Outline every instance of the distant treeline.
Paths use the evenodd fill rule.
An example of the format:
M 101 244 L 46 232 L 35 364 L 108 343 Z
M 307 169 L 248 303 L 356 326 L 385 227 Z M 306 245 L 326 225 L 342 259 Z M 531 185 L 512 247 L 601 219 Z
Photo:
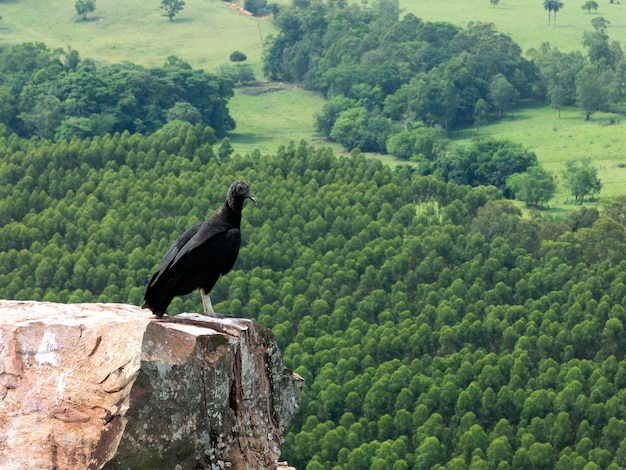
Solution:
M 221 136 L 236 126 L 227 109 L 227 102 L 233 95 L 233 80 L 208 74 L 201 70 L 195 70 L 187 63 L 174 56 L 169 57 L 163 67 L 150 69 L 128 62 L 110 65 L 101 65 L 90 59 L 81 60 L 78 52 L 70 48 L 53 50 L 41 43 L 27 43 L 22 45 L 0 47 L 0 122 L 20 136 L 37 136 L 48 139 L 65 139 L 90 137 L 124 131 L 150 134 L 171 120 L 182 120 L 212 127 L 217 135 Z
M 592 20 L 593 31 L 584 33 L 582 43 L 588 53 L 563 53 L 547 44 L 531 52 L 529 60 L 523 57 L 521 49 L 510 37 L 498 32 L 492 23 L 470 23 L 464 28 L 447 23 L 423 21 L 412 14 L 400 15 L 399 0 L 377 0 L 363 7 L 353 2 L 326 2 L 318 0 L 297 0 L 290 7 L 280 9 L 274 22 L 280 33 L 267 43 L 264 62 L 265 73 L 272 79 L 301 83 L 310 89 L 322 92 L 329 100 L 317 118 L 317 130 L 323 135 L 342 144 L 348 150 L 358 147 L 363 151 L 390 153 L 404 159 L 433 160 L 444 154 L 445 133 L 459 125 L 473 125 L 478 129 L 487 122 L 487 117 L 500 118 L 522 98 L 548 99 L 556 109 L 565 104 L 580 106 L 588 117 L 594 112 L 622 102 L 626 94 L 626 64 L 620 45 L 610 41 L 607 32 L 608 22 L 601 18 Z M 445 131 L 433 134 L 429 128 L 438 128 Z

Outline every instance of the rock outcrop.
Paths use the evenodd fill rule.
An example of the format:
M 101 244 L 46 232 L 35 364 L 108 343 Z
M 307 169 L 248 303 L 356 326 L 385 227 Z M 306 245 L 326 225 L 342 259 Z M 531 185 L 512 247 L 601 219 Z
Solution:
M 61 304 L 0 300 L 0 467 L 4 470 L 34 468 L 59 469 L 274 469 L 277 465 L 284 436 L 298 408 L 302 379 L 283 367 L 281 355 L 270 330 L 248 320 L 233 318 L 217 319 L 185 313 L 170 320 L 156 320 L 149 312 L 133 306 L 117 304 Z

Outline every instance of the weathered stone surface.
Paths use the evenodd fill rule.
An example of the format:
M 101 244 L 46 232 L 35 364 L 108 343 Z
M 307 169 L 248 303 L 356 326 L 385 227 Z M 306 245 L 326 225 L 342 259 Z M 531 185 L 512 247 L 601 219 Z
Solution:
M 148 312 L 132 306 L 111 304 L 84 304 L 74 305 L 0 300 L 0 468 L 8 470 L 30 468 L 68 469 L 199 468 L 267 469 L 276 467 L 283 438 L 297 410 L 303 380 L 283 368 L 281 356 L 270 330 L 244 319 L 215 319 L 186 313 L 171 320 L 158 321 Z

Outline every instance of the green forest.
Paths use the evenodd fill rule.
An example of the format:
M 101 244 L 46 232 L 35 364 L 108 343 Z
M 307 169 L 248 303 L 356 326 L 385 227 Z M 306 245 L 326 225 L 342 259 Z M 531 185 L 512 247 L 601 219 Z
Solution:
M 579 106 L 587 120 L 597 111 L 622 110 L 626 94 L 626 62 L 621 45 L 609 37 L 610 21 L 596 16 L 590 21 L 591 30 L 583 32 L 580 39 L 583 51 L 565 53 L 545 42 L 523 55 L 520 47 L 508 36 L 499 32 L 492 23 L 471 22 L 464 27 L 442 22 L 427 22 L 410 13 L 403 14 L 399 0 L 380 0 L 360 6 L 355 3 L 314 0 L 298 0 L 289 8 L 281 9 L 275 21 L 279 33 L 265 44 L 264 71 L 271 79 L 297 83 L 323 94 L 328 100 L 317 119 L 316 127 L 320 134 L 341 144 L 348 150 L 358 147 L 363 151 L 389 153 L 399 158 L 422 162 L 446 158 L 445 137 L 450 130 L 471 126 L 478 130 L 487 123 L 487 118 L 500 119 L 523 99 L 541 100 L 557 109 L 566 105 Z
M 418 162 L 417 171 L 423 175 L 437 173 L 445 180 L 474 186 L 495 185 L 508 198 L 522 200 L 529 208 L 544 209 L 557 190 L 555 178 L 541 167 L 535 154 L 513 142 L 481 136 L 470 146 L 449 146 L 447 131 L 458 120 L 467 121 L 476 109 L 481 110 L 477 118 L 484 120 L 489 109 L 497 109 L 500 116 L 513 102 L 499 103 L 493 100 L 496 87 L 490 86 L 489 97 L 479 98 L 490 73 L 508 90 L 526 89 L 528 95 L 539 83 L 535 64 L 522 58 L 519 48 L 510 38 L 496 32 L 492 25 L 473 25 L 471 30 L 461 31 L 450 25 L 426 24 L 407 14 L 394 28 L 427 36 L 430 42 L 411 41 L 404 45 L 404 50 L 413 50 L 419 42 L 428 52 L 422 53 L 443 60 L 443 43 L 449 40 L 463 44 L 458 57 L 473 57 L 471 70 L 464 68 L 446 72 L 448 77 L 466 77 L 471 90 L 463 92 L 467 97 L 465 104 L 454 98 L 455 112 L 444 111 L 445 98 L 420 86 L 411 92 L 402 84 L 392 95 L 390 86 L 385 93 L 382 84 L 357 84 L 334 77 L 352 90 L 358 89 L 379 98 L 366 101 L 372 105 L 363 107 L 361 98 L 325 90 L 329 98 L 317 120 L 320 135 L 342 142 L 346 149 L 388 151 L 403 160 Z M 175 56 L 169 56 L 162 68 L 148 69 L 128 62 L 112 65 L 97 65 L 92 59 L 81 59 L 79 53 L 71 48 L 51 50 L 42 43 L 28 43 L 0 49 L 0 122 L 8 131 L 25 138 L 33 136 L 68 143 L 73 139 L 95 138 L 118 132 L 152 134 L 167 123 L 179 121 L 211 127 L 216 137 L 224 137 L 237 126 L 228 109 L 228 101 L 234 94 L 234 81 L 230 75 L 212 75 L 196 69 Z M 567 163 L 563 181 L 578 204 L 594 197 L 603 188 L 595 166 L 584 159 Z M 407 109 L 430 95 L 430 119 Z M 447 89 L 457 97 L 457 85 L 437 79 L 427 86 L 439 93 Z M 393 60 L 383 63 L 373 79 L 390 79 L 389 68 L 401 66 Z M 375 66 L 354 68 L 354 78 L 368 78 L 361 72 L 367 68 L 372 74 Z M 423 74 L 407 66 L 403 68 L 407 77 Z M 485 69 L 486 64 L 493 65 L 482 80 L 476 71 Z M 509 79 L 520 81 L 515 89 L 499 71 L 506 72 Z M 388 111 L 393 107 L 395 118 L 384 117 L 381 106 Z M 405 59 L 414 64 L 421 63 L 422 58 L 412 56 Z M 559 67 L 558 75 L 563 81 L 567 73 Z M 338 129 L 342 129 L 348 139 L 338 138 Z M 281 44 L 281 40 L 269 38 L 268 43 Z M 542 54 L 561 54 L 548 48 Z M 397 49 L 400 41 L 389 39 Z M 434 119 L 434 111 L 445 113 Z M 381 51 L 377 56 L 393 53 Z M 342 71 L 346 57 L 342 54 Z M 549 61 L 554 68 L 556 58 Z M 372 147 L 374 140 L 381 145 Z
M 609 38 L 609 22 L 596 15 L 581 39 L 584 52 L 561 52 L 547 42 L 523 55 L 518 45 L 491 24 L 473 22 L 463 27 L 402 14 L 397 0 L 353 3 L 343 1 L 295 0 L 291 7 L 267 6 L 278 34 L 266 38 L 263 65 L 267 78 L 295 84 L 322 94 L 327 99 L 314 124 L 321 138 L 340 143 L 349 152 L 338 156 L 332 149 L 302 141 L 285 144 L 270 152 L 235 153 L 227 137 L 237 126 L 227 106 L 236 86 L 232 77 L 204 72 L 172 54 L 160 67 L 148 68 L 132 63 L 107 64 L 83 57 L 74 48 L 51 49 L 42 43 L 0 45 L 0 298 L 64 302 L 121 302 L 141 306 L 146 285 L 165 251 L 183 230 L 204 219 L 223 203 L 228 186 L 237 179 L 249 184 L 260 204 L 243 209 L 242 246 L 236 265 L 210 292 L 216 311 L 252 319 L 272 329 L 283 352 L 285 365 L 305 378 L 299 412 L 283 446 L 283 459 L 300 470 L 626 470 L 626 193 L 610 199 L 596 199 L 601 187 L 592 157 L 563 162 L 559 183 L 567 186 L 574 202 L 566 211 L 541 211 L 555 193 L 555 176 L 543 170 L 535 154 L 518 143 L 484 136 L 485 123 L 511 115 L 520 99 L 550 103 L 557 113 L 561 106 L 579 106 L 581 121 L 600 111 L 624 112 L 626 62 L 620 45 Z M 172 301 L 169 314 L 203 311 L 200 296 L 195 293 Z M 449 133 L 464 127 L 477 135 L 468 145 L 452 146 Z M 362 153 L 389 152 L 403 163 L 394 167 Z
M 298 469 L 626 469 L 626 360 L 624 356 L 626 309 L 626 198 L 616 199 L 599 210 L 584 207 L 563 219 L 522 218 L 519 210 L 495 186 L 471 186 L 420 174 L 407 165 L 393 169 L 357 152 L 338 158 L 329 148 L 314 148 L 303 142 L 280 147 L 274 155 L 235 155 L 216 143 L 213 129 L 174 120 L 149 136 L 126 132 L 67 141 L 25 139 L 3 129 L 0 146 L 0 298 L 74 302 L 126 302 L 140 306 L 146 283 L 164 251 L 181 231 L 205 217 L 222 203 L 227 186 L 235 179 L 247 180 L 260 202 L 243 210 L 243 245 L 235 269 L 219 282 L 212 294 L 217 311 L 253 319 L 273 329 L 284 353 L 285 364 L 306 379 L 300 411 L 283 447 L 283 457 Z M 199 295 L 174 300 L 169 313 L 200 310 Z
M 178 120 L 210 126 L 218 136 L 224 136 L 226 132 L 235 128 L 235 123 L 228 111 L 227 102 L 233 95 L 234 82 L 230 79 L 209 74 L 196 69 L 175 56 L 168 57 L 163 67 L 150 69 L 128 62 L 110 65 L 100 65 L 90 59 L 81 59 L 79 52 L 71 48 L 51 50 L 43 43 L 27 43 L 0 48 L 0 120 L 9 130 L 26 137 L 34 135 L 44 139 L 69 140 L 75 137 L 84 138 L 125 131 L 147 134 L 154 132 L 169 121 Z

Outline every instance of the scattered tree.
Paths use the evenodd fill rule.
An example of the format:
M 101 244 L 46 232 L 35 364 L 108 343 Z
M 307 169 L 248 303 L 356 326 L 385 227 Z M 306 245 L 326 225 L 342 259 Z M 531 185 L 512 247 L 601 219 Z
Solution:
M 551 13 L 553 10 L 553 4 L 554 0 L 544 0 L 543 7 L 544 5 L 544 9 L 548 11 L 548 26 L 550 26 L 551 18 Z
M 503 74 L 497 74 L 492 80 L 489 87 L 489 97 L 498 114 L 499 119 L 503 117 L 505 111 L 512 107 L 519 96 L 519 92 L 515 88 L 506 78 Z
M 233 51 L 235 52 L 231 53 L 229 58 L 231 62 L 239 63 L 247 60 L 247 56 L 243 53 L 239 51 Z
M 530 166 L 525 173 L 517 173 L 509 177 L 506 182 L 508 188 L 514 193 L 516 198 L 524 202 L 528 208 L 541 208 L 553 197 L 556 190 L 556 184 L 552 175 L 542 168 L 538 166 Z
M 582 204 L 587 196 L 592 197 L 601 190 L 602 185 L 597 175 L 597 169 L 591 165 L 591 158 L 585 158 L 566 162 L 566 166 L 563 172 L 563 177 L 571 194 L 574 196 L 575 200 L 578 204 Z
M 554 13 L 554 23 L 556 26 L 556 15 L 558 11 L 564 7 L 564 3 L 559 0 L 544 0 L 544 9 L 548 11 L 549 15 L 549 18 L 548 25 L 550 25 L 550 16 L 553 11 Z
M 561 106 L 566 103 L 567 97 L 567 92 L 564 87 L 560 86 L 556 86 L 550 90 L 549 95 L 552 109 L 558 109 L 558 118 L 561 119 Z
M 165 11 L 164 16 L 168 17 L 170 21 L 173 21 L 174 16 L 178 14 L 181 10 L 182 11 L 185 5 L 185 0 L 161 0 L 161 4 L 160 8 Z
M 240 64 L 247 60 L 247 56 L 243 53 L 239 51 L 235 51 L 229 57 L 230 61 L 236 63 L 236 66 L 225 64 L 220 67 L 220 73 L 222 76 L 226 76 L 232 79 L 237 84 L 245 85 L 253 82 L 256 78 L 253 70 L 251 66 L 247 64 Z
M 553 5 L 554 19 L 554 24 L 556 27 L 556 15 L 558 11 L 564 7 L 564 3 L 558 0 L 552 0 Z
M 601 85 L 600 74 L 596 66 L 592 64 L 588 64 L 577 74 L 575 82 L 576 86 L 576 93 L 577 101 L 579 105 L 585 113 L 585 120 L 589 120 L 592 114 L 603 106 L 605 102 L 605 92 Z
M 581 9 L 589 11 L 587 12 L 590 13 L 592 9 L 595 10 L 599 9 L 598 8 L 598 3 L 593 0 L 588 0 L 582 5 Z
M 486 118 L 488 110 L 488 105 L 486 101 L 481 98 L 476 103 L 474 109 L 474 127 L 476 128 L 476 132 L 479 133 L 480 129 L 483 125 L 487 124 Z
M 78 14 L 83 16 L 83 20 L 87 20 L 87 14 L 95 10 L 95 0 L 77 0 L 75 4 L 75 8 Z

